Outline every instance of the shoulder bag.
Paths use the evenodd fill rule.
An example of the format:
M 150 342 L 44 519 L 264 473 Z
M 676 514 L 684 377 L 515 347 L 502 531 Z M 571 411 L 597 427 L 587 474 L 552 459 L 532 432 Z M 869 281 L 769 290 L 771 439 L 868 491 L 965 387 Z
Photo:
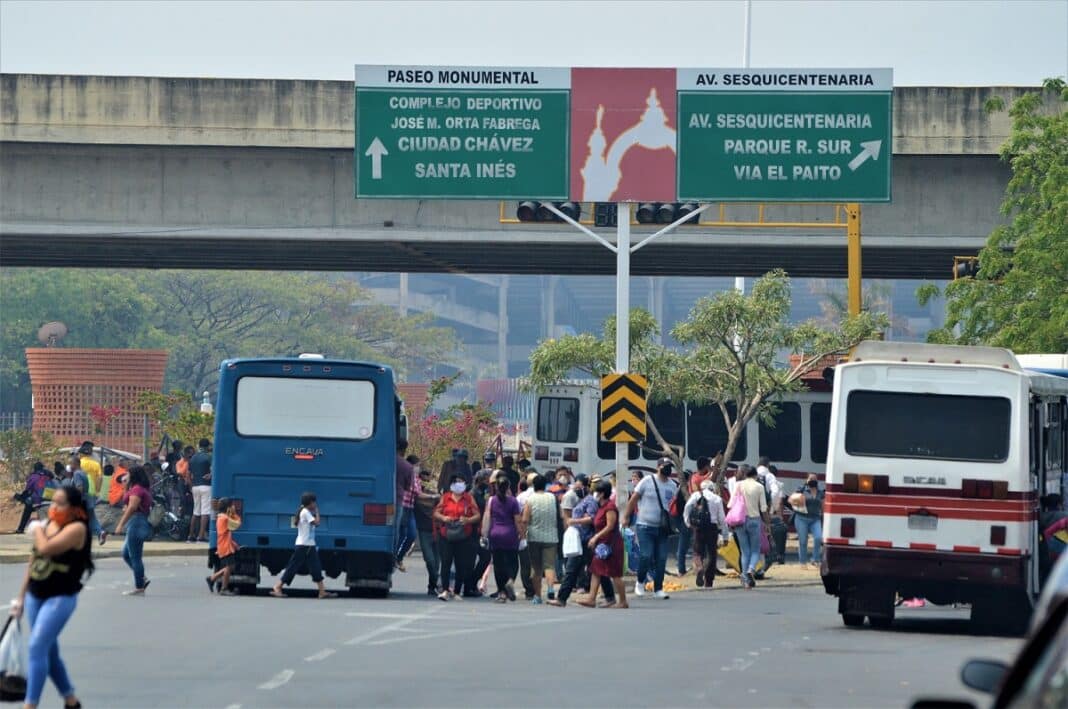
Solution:
M 664 507 L 662 498 L 659 493 L 659 488 L 656 479 L 656 472 L 651 477 L 654 487 L 657 501 L 661 511 L 660 524 L 661 533 L 667 536 L 678 534 L 671 516 Z

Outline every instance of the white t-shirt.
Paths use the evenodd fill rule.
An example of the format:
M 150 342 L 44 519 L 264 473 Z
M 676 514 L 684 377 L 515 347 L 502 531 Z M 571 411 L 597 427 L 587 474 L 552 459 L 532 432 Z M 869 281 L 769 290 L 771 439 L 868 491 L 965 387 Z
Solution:
M 315 533 L 316 526 L 312 524 L 316 516 L 306 508 L 302 508 L 300 512 L 297 526 L 298 530 L 296 541 L 296 546 L 316 546 Z
M 532 485 L 525 490 L 521 492 L 517 495 L 516 499 L 520 506 L 521 511 L 525 508 L 527 501 L 534 492 Z
M 678 488 L 677 482 L 670 479 L 666 481 L 660 480 L 658 474 L 654 474 L 643 477 L 634 490 L 634 495 L 638 497 L 637 508 L 637 523 L 644 526 L 659 527 L 662 512 L 669 509 Z M 658 489 L 660 494 L 660 500 L 656 497 Z M 658 478 L 654 481 L 654 476 Z
M 773 507 L 777 508 L 781 503 L 784 491 L 781 484 L 778 480 L 776 475 L 769 470 L 766 466 L 758 466 L 757 470 L 759 479 L 765 486 L 771 498 Z

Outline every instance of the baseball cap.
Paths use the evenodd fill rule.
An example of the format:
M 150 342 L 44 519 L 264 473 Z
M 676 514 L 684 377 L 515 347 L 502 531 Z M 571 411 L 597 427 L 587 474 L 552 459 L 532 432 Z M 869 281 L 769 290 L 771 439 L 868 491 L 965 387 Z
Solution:
M 667 465 L 674 465 L 674 461 L 670 458 L 665 456 L 660 458 L 657 463 L 658 467 L 661 467 Z
M 590 481 L 587 475 L 583 473 L 579 473 L 575 475 L 575 481 L 586 483 Z

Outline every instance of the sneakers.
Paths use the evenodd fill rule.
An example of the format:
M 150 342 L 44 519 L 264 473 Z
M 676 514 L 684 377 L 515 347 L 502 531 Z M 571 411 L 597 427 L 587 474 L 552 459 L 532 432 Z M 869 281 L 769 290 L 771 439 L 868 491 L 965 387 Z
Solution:
M 509 601 L 515 602 L 517 599 L 513 584 L 510 581 L 505 588 L 505 593 Z
M 634 594 L 638 597 L 643 597 L 645 594 L 644 584 L 639 581 L 635 583 Z
M 654 593 L 656 598 L 662 600 L 666 600 L 671 597 L 663 590 L 659 590 Z
M 438 595 L 438 599 L 445 602 L 449 601 L 452 596 L 451 591 L 445 590 Z
M 107 531 L 103 530 L 99 533 L 99 543 L 102 547 L 107 542 L 108 535 Z
M 541 597 L 539 596 L 534 596 L 531 600 L 531 604 L 534 605 L 542 605 L 543 601 Z
M 696 576 L 695 581 L 697 587 L 704 587 L 704 574 L 699 572 Z

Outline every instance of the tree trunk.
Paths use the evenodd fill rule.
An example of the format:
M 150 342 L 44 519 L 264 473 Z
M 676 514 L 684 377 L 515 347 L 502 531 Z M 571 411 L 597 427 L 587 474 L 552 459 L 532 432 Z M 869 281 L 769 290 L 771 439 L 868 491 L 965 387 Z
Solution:
M 660 433 L 651 416 L 647 411 L 646 418 L 647 426 L 660 446 L 665 456 L 670 457 L 681 474 L 683 467 L 683 460 L 669 444 L 665 440 Z

